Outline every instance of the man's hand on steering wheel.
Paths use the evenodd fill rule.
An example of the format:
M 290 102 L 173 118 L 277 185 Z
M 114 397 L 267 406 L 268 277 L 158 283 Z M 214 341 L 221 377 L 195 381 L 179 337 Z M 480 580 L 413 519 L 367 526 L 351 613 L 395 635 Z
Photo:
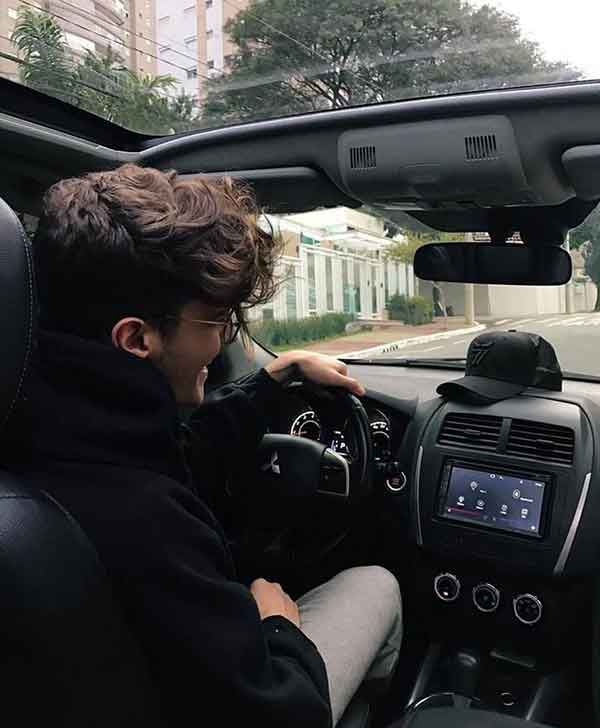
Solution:
M 266 372 L 274 379 L 281 383 L 289 382 L 296 376 L 301 379 L 305 379 L 324 386 L 335 386 L 344 388 L 357 396 L 362 396 L 366 393 L 364 387 L 355 379 L 347 376 L 347 365 L 333 357 L 310 351 L 296 350 L 283 353 L 265 367 Z

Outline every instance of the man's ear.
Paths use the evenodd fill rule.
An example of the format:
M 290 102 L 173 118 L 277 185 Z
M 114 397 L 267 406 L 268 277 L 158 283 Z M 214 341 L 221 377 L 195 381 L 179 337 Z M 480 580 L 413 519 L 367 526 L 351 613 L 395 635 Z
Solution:
M 162 345 L 160 335 L 158 331 L 151 327 L 141 319 L 132 317 L 128 317 L 120 320 L 114 326 L 111 333 L 111 339 L 114 346 L 141 358 L 147 358 L 157 354 L 162 350 Z

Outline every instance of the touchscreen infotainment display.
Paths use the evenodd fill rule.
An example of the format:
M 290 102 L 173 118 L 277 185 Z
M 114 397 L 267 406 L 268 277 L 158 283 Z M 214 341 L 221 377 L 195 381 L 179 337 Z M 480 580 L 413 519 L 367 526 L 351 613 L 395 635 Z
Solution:
M 536 476 L 514 473 L 485 470 L 451 461 L 445 466 L 441 494 L 439 515 L 447 519 L 473 523 L 486 527 L 506 531 L 515 532 L 533 537 L 541 537 L 541 525 L 544 500 L 549 480 L 548 476 Z

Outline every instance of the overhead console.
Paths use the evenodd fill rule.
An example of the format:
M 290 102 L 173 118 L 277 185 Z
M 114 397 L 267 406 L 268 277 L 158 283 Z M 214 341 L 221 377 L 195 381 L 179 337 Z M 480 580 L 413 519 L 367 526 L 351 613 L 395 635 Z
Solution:
M 483 560 L 506 572 L 546 576 L 560 576 L 582 574 L 594 569 L 598 544 L 596 537 L 597 520 L 593 513 L 596 497 L 593 491 L 594 453 L 592 428 L 584 411 L 575 403 L 528 396 L 522 396 L 483 408 L 449 402 L 442 405 L 430 419 L 417 450 L 413 487 L 413 519 L 417 543 L 432 554 L 457 557 L 466 561 Z
M 455 208 L 535 204 L 541 202 L 526 178 L 513 127 L 507 116 L 488 115 L 446 120 L 388 125 L 348 131 L 339 136 L 338 161 L 343 182 L 349 194 L 382 209 L 429 209 L 434 205 Z

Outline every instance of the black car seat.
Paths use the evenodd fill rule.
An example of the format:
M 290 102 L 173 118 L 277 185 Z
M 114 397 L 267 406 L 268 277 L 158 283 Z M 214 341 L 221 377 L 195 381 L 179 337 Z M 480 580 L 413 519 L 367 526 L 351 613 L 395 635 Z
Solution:
M 23 726 L 45 725 L 67 727 L 156 726 L 158 714 L 144 661 L 123 622 L 94 549 L 72 518 L 45 493 L 28 489 L 5 467 L 23 443 L 18 420 L 29 360 L 34 350 L 36 310 L 33 264 L 30 244 L 15 213 L 0 199 L 0 285 L 2 358 L 0 365 L 0 587 L 0 684 L 2 688 L 2 715 L 5 720 L 12 718 Z
M 15 213 L 0 198 L 0 336 L 3 346 L 0 367 L 0 683 L 2 690 L 0 713 L 5 722 L 11 718 L 26 728 L 39 725 L 64 728 L 146 728 L 169 725 L 161 716 L 145 660 L 125 625 L 96 552 L 74 519 L 44 491 L 26 488 L 15 473 L 15 449 L 25 453 L 27 433 L 19 420 L 28 367 L 35 348 L 36 302 L 32 253 L 29 241 Z M 339 728 L 362 728 L 368 725 L 371 702 L 357 696 L 338 724 Z

